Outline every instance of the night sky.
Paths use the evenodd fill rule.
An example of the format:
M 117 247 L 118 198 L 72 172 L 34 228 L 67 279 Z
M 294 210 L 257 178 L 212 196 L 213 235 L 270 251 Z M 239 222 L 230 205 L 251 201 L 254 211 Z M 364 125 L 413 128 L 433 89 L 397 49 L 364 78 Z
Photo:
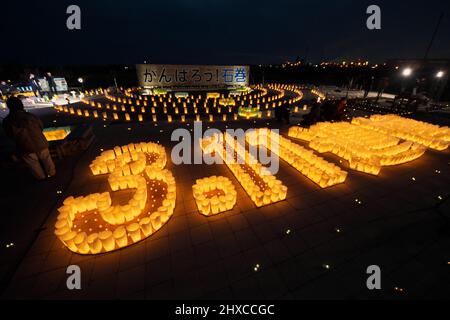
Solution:
M 390 58 L 423 58 L 441 11 L 445 14 L 429 58 L 450 58 L 450 4 L 448 0 L 368 1 L 333 0 L 329 1 L 285 1 L 206 0 L 122 1 L 95 1 L 63 0 L 54 1 L 2 1 L 0 19 L 2 38 L 0 48 L 0 63 L 55 64 L 72 64 L 141 63 L 145 60 L 150 63 L 217 64 L 265 64 L 285 62 L 299 56 L 313 62 L 324 60 L 346 60 L 360 58 L 368 59 L 372 62 L 381 62 Z M 382 11 L 382 30 L 372 32 L 366 28 L 366 7 L 371 4 L 378 4 Z M 66 27 L 66 7 L 71 4 L 80 5 L 82 13 L 82 31 L 69 31 Z

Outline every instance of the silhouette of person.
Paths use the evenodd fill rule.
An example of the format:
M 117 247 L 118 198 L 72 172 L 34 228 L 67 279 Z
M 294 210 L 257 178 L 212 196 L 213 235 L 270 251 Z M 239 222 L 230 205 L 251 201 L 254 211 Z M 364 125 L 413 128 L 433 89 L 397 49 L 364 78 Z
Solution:
M 48 148 L 49 146 L 48 142 L 43 134 L 43 125 L 40 119 L 36 116 L 25 111 L 22 101 L 16 97 L 10 97 L 7 101 L 7 106 L 10 111 L 8 115 L 3 121 L 3 127 L 7 136 L 15 142 L 18 154 L 27 165 L 36 179 L 43 180 L 56 174 L 55 167 Z
M 33 92 L 36 97 L 40 97 L 41 95 L 41 88 L 39 83 L 37 79 L 36 79 L 34 74 L 30 74 L 29 76 L 30 84 L 31 87 Z
M 48 83 L 49 87 L 49 92 L 50 98 L 57 94 L 57 89 L 56 84 L 52 75 L 50 72 L 47 72 L 46 76 L 45 77 Z

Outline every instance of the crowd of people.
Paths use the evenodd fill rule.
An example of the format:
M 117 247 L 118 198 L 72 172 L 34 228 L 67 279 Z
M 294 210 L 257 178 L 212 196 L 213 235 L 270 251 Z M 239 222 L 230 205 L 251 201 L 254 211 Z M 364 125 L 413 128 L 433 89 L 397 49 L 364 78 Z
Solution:
M 44 91 L 39 81 L 38 77 L 37 77 L 32 73 L 28 75 L 28 85 L 31 89 L 36 97 L 44 97 Z M 57 86 L 54 78 L 51 72 L 46 72 L 45 76 L 42 78 L 46 80 L 49 89 L 45 91 L 45 94 L 47 94 L 49 99 L 53 99 L 53 96 L 57 94 Z M 5 81 L 0 81 L 0 98 L 5 99 L 11 95 L 15 94 L 17 90 L 15 86 L 12 85 Z

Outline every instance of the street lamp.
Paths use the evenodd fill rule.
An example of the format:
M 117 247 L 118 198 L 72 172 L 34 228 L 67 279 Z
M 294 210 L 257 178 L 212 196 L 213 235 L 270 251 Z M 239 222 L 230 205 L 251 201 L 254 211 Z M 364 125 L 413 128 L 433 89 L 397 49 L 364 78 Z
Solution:
M 84 79 L 81 77 L 80 77 L 77 79 L 78 81 L 81 85 L 81 91 L 84 91 L 84 84 L 83 86 L 84 82 Z
M 441 94 L 442 94 L 443 87 L 442 84 L 442 78 L 444 77 L 445 73 L 445 72 L 441 70 L 436 73 L 436 82 L 435 86 L 436 94 L 436 99 L 435 97 L 436 102 L 439 102 Z M 444 86 L 445 88 L 445 83 Z
M 402 75 L 405 77 L 409 77 L 412 73 L 412 69 L 408 67 L 404 69 L 403 68 Z

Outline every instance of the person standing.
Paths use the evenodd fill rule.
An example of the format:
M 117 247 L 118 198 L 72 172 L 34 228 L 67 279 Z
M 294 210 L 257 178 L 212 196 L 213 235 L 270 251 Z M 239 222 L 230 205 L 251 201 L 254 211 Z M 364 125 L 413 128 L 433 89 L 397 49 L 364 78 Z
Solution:
M 346 111 L 347 103 L 347 99 L 343 98 L 337 103 L 336 108 L 335 114 L 334 116 L 334 120 L 338 121 L 342 121 L 344 117 L 344 115 Z
M 57 94 L 57 89 L 56 84 L 52 75 L 50 72 L 47 72 L 45 77 L 47 81 L 49 86 L 49 90 L 50 98 Z
M 41 88 L 39 83 L 37 79 L 36 79 L 34 74 L 30 74 L 29 76 L 30 84 L 31 87 L 33 92 L 36 97 L 40 97 L 41 95 Z
M 10 86 L 5 82 L 7 81 L 1 81 L 0 84 L 0 96 L 5 99 L 6 99 L 7 95 L 9 94 L 11 90 Z
M 6 102 L 7 106 L 10 111 L 8 115 L 3 121 L 3 127 L 7 136 L 15 142 L 18 154 L 27 165 L 36 179 L 43 180 L 56 174 L 55 166 L 49 152 L 49 145 L 43 133 L 43 125 L 40 119 L 36 116 L 25 111 L 22 101 L 16 97 L 11 97 Z

